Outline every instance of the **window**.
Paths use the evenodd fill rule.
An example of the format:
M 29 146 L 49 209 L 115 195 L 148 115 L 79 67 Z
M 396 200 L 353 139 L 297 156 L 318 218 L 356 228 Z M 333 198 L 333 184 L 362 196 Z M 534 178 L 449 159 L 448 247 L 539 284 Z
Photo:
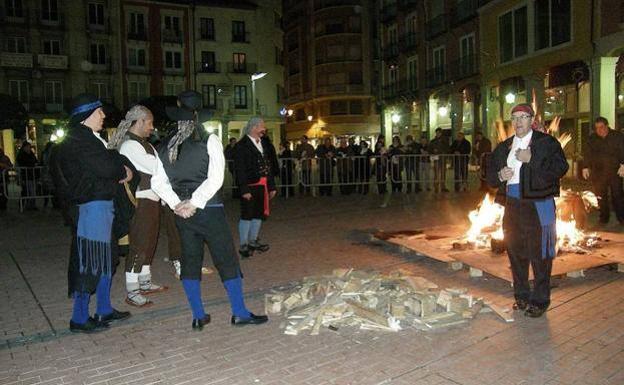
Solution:
M 90 25 L 104 26 L 104 5 L 97 3 L 88 3 L 88 20 Z
M 145 49 L 141 48 L 129 48 L 128 55 L 128 65 L 134 67 L 145 67 L 146 63 L 146 53 Z
M 7 52 L 14 53 L 26 53 L 26 41 L 25 37 L 19 36 L 11 36 L 7 38 Z
M 499 41 L 500 59 L 501 63 L 507 62 L 527 54 L 528 50 L 527 6 L 522 7 L 506 13 L 499 17 Z
M 347 115 L 349 112 L 348 108 L 349 108 L 348 102 L 346 101 L 340 100 L 336 100 L 334 101 L 330 101 L 330 115 Z
M 171 32 L 176 35 L 180 35 L 180 18 L 176 16 L 173 16 L 167 15 L 165 16 L 164 17 L 164 29 Z
M 391 45 L 397 44 L 398 40 L 397 28 L 394 26 L 388 29 L 388 44 Z
M 146 83 L 139 81 L 128 81 L 128 97 L 130 103 L 134 103 L 138 102 L 142 100 L 147 96 L 146 89 Z
M 60 55 L 61 49 L 61 44 L 60 40 L 44 40 L 43 43 L 43 53 L 47 55 Z
M 433 49 L 433 64 L 432 68 L 433 72 L 433 80 L 437 83 L 441 82 L 445 80 L 445 66 L 446 62 L 445 49 L 444 45 Z
M 349 102 L 349 111 L 350 115 L 362 115 L 363 113 L 363 104 L 362 100 L 353 100 Z
M 534 28 L 535 34 L 535 50 L 551 47 L 570 41 L 571 9 L 570 0 L 536 0 L 534 4 L 534 16 L 535 24 Z
M 235 42 L 243 42 L 243 43 L 247 42 L 246 39 L 245 22 L 243 21 L 232 21 L 232 41 Z
M 182 57 L 181 52 L 175 51 L 165 51 L 165 68 L 172 69 L 181 69 L 182 67 L 182 63 L 181 59 Z
M 59 16 L 58 9 L 57 0 L 41 0 L 41 19 L 45 21 L 59 21 Z
M 418 90 L 418 61 L 417 56 L 416 58 L 412 58 L 408 60 L 408 82 L 409 90 L 414 91 Z
M 215 52 L 211 51 L 202 51 L 201 54 L 202 59 L 201 62 L 201 71 L 204 72 L 208 72 L 212 73 L 217 72 L 216 67 Z
M 10 95 L 14 97 L 22 103 L 27 105 L 29 102 L 29 85 L 27 80 L 9 80 L 9 91 Z
M 463 36 L 460 40 L 460 67 L 459 69 L 460 75 L 469 75 L 475 73 L 475 38 L 473 33 L 469 35 Z
M 62 82 L 58 81 L 44 81 L 44 92 L 45 98 L 46 110 L 51 112 L 56 111 L 62 110 L 63 98 Z
M 234 102 L 235 108 L 242 109 L 246 109 L 247 107 L 247 87 L 245 86 L 235 86 L 234 89 Z
M 200 38 L 206 40 L 215 40 L 215 38 L 214 19 L 210 18 L 200 18 Z
M 132 37 L 139 37 L 145 35 L 145 14 L 132 12 L 129 15 L 129 35 Z
M 279 47 L 275 47 L 275 64 L 279 65 L 283 65 L 283 51 Z
M 22 1 L 24 0 L 5 0 L 5 9 L 6 15 L 7 17 L 22 18 L 24 17 L 23 6 Z
M 108 84 L 104 82 L 94 82 L 91 87 L 92 91 L 93 94 L 98 97 L 98 99 L 106 101 L 110 100 L 109 99 Z
M 101 65 L 106 65 L 106 49 L 104 44 L 100 43 L 91 43 L 90 46 L 90 60 L 92 64 Z
M 217 94 L 217 90 L 216 85 L 202 85 L 202 91 L 203 103 L 204 107 L 213 109 L 216 108 L 217 102 L 216 103 Z
M 165 86 L 165 95 L 171 96 L 175 96 L 182 92 L 183 90 L 183 85 L 178 83 L 166 83 Z
M 246 71 L 246 54 L 244 53 L 234 53 L 233 56 L 233 72 L 240 73 L 245 73 Z

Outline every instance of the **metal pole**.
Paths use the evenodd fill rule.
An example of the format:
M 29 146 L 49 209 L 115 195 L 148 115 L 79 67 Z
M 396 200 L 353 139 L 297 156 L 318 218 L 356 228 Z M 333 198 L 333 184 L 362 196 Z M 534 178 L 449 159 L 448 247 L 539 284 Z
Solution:
M 251 81 L 252 85 L 251 92 L 252 111 L 252 116 L 255 116 L 256 114 L 255 92 L 255 80 L 253 79 Z

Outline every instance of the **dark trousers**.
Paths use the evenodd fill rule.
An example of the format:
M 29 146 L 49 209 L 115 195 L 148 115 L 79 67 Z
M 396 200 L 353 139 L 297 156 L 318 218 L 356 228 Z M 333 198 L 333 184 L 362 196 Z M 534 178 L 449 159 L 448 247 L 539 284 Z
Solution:
M 594 193 L 603 199 L 599 199 L 600 219 L 601 222 L 605 223 L 609 221 L 610 213 L 609 194 L 610 196 L 616 217 L 620 222 L 624 222 L 624 204 L 623 183 L 622 178 L 616 175 L 609 177 L 600 177 L 593 180 Z
M 309 194 L 311 190 L 310 183 L 311 185 L 311 170 L 309 169 L 302 169 L 301 172 L 301 180 L 299 188 L 300 194 Z
M 541 308 L 547 308 L 550 303 L 550 279 L 552 267 L 552 259 L 530 259 L 508 252 L 513 278 L 514 294 L 515 300 L 523 300 L 528 302 Z M 529 264 L 533 271 L 534 278 L 533 291 L 529 284 Z
M 387 190 L 387 168 L 385 167 L 377 167 L 376 170 L 376 178 L 378 190 L 379 195 L 380 194 L 385 194 Z
M 201 280 L 201 269 L 203 265 L 204 249 L 204 242 L 207 243 L 213 263 L 223 281 L 235 278 L 240 275 L 239 260 L 235 250 L 232 234 L 226 219 L 224 207 L 207 207 L 203 209 L 198 209 L 194 215 L 187 219 L 176 217 L 176 224 L 180 234 L 182 248 L 181 269 L 181 279 Z
M 293 181 L 292 168 L 282 167 L 280 170 L 280 181 L 282 185 L 280 189 L 280 195 L 284 197 L 291 197 L 295 195 L 295 189 L 293 185 L 292 187 Z
M 321 186 L 319 186 L 319 195 L 324 196 L 331 196 L 333 188 L 330 184 L 332 183 L 333 175 L 333 167 L 331 164 L 331 160 L 326 160 L 328 161 L 323 160 L 321 164 L 319 169 L 320 173 L 320 182 Z
M 454 190 L 457 192 L 463 189 L 467 189 L 468 173 L 468 156 L 462 156 L 455 159 L 454 164 Z
M 158 239 L 160 224 L 160 202 L 142 198 L 137 198 L 137 206 L 134 215 L 130 222 L 129 231 L 129 253 L 126 258 L 125 271 L 130 272 L 139 273 L 143 265 L 151 265 L 155 254 Z
M 176 226 L 176 214 L 167 206 L 162 206 L 162 214 L 164 221 L 168 242 L 168 252 L 170 261 L 180 260 L 182 254 L 181 241 L 180 236 L 178 230 Z
M 4 194 L 4 186 L 0 184 L 0 210 L 5 210 L 7 209 L 7 205 L 8 199 Z M 0 178 L 2 177 L 0 173 Z
M 420 166 L 418 161 L 409 158 L 405 167 L 406 183 L 408 193 L 412 192 L 412 186 L 415 193 L 421 191 L 420 184 L 420 175 L 419 168 Z

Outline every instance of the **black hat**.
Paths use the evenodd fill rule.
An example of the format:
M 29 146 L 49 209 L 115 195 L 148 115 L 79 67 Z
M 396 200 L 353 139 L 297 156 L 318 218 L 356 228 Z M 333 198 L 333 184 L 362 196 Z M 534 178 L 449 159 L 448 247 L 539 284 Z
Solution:
M 194 112 L 198 111 L 202 106 L 202 98 L 201 94 L 193 90 L 186 90 L 178 95 L 177 106 L 166 106 L 166 113 L 169 118 L 174 121 L 193 120 L 194 118 Z
M 92 113 L 99 108 L 102 107 L 102 103 L 95 95 L 87 93 L 83 93 L 78 95 L 72 100 L 69 113 L 70 115 L 70 124 L 73 125 L 82 122 L 91 116 Z

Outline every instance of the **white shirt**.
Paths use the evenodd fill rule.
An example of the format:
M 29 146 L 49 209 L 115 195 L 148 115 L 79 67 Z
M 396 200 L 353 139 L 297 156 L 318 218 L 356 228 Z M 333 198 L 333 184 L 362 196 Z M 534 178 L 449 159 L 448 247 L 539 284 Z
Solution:
M 513 169 L 514 173 L 512 177 L 507 183 L 508 185 L 513 184 L 520 184 L 520 169 L 523 163 L 517 159 L 515 154 L 518 149 L 525 149 L 529 146 L 532 136 L 533 130 L 531 130 L 522 138 L 517 137 L 519 136 L 514 136 L 511 149 L 508 156 L 507 161 L 507 166 Z
M 262 155 L 263 153 L 263 149 L 261 141 L 261 139 L 259 139 L 257 140 L 249 135 L 247 135 L 258 150 Z
M 226 164 L 222 145 L 219 139 L 216 135 L 210 135 L 207 144 L 207 152 L 210 158 L 206 180 L 193 192 L 190 202 L 196 207 L 201 209 L 205 208 L 207 202 L 221 189 L 224 179 L 225 164 Z M 170 189 L 172 187 L 159 159 L 160 169 L 154 174 L 152 174 L 151 185 L 152 190 L 173 209 L 180 201 L 179 197 L 171 189 L 172 195 L 167 192 L 167 185 Z
M 108 144 L 107 141 L 102 138 L 98 132 L 92 130 L 92 132 L 97 139 L 102 142 L 105 147 L 108 148 Z
M 119 152 L 130 160 L 137 170 L 153 176 L 157 171 L 160 161 L 160 168 L 163 167 L 161 162 L 157 155 L 150 155 L 141 144 L 135 140 L 128 139 L 124 141 L 120 147 Z M 139 198 L 149 199 L 153 201 L 159 201 L 160 199 L 158 195 L 151 189 L 145 190 L 137 190 L 136 197 Z M 157 154 L 155 149 L 153 148 L 155 154 Z

